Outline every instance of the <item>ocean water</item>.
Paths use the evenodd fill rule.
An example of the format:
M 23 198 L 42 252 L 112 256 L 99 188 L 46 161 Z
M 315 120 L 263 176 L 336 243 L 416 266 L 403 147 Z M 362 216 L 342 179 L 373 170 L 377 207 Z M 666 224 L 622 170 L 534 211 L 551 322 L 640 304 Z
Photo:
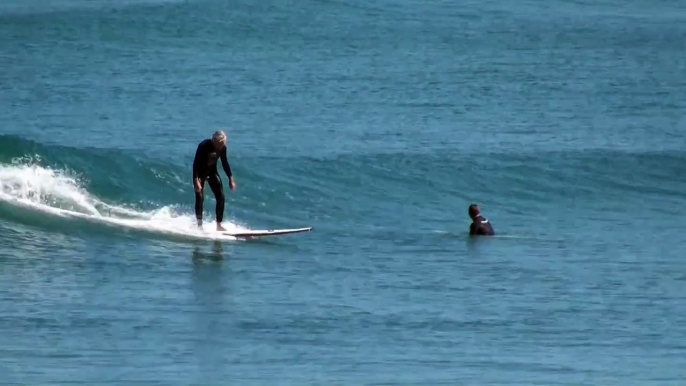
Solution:
M 435 0 L 318 1 L 4 0 L 0 10 L 0 385 L 80 384 L 165 385 L 275 384 L 282 385 L 684 385 L 686 378 L 686 7 L 677 1 L 639 0 L 618 1 L 502 0 L 452 2 Z M 213 233 L 214 199 L 206 188 L 204 230 L 194 227 L 191 163 L 197 143 L 219 129 L 225 129 L 237 190 L 226 190 L 225 226 L 256 229 L 313 226 L 312 232 L 265 239 L 238 240 Z M 467 206 L 477 202 L 499 235 L 469 239 Z

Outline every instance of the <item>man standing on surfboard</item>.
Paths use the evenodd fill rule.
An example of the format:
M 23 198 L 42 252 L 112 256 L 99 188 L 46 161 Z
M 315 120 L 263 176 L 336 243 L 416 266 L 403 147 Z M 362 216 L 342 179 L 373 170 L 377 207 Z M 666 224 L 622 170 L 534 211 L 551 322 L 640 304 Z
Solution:
M 479 207 L 475 204 L 469 205 L 468 213 L 473 222 L 470 226 L 470 235 L 495 235 L 493 228 L 489 221 L 480 214 Z
M 232 173 L 227 157 L 226 138 L 226 134 L 222 131 L 216 131 L 213 135 L 211 139 L 206 139 L 200 142 L 197 148 L 193 164 L 193 179 L 195 194 L 195 210 L 198 226 L 202 227 L 202 221 L 204 194 L 204 183 L 207 180 L 216 200 L 216 213 L 217 231 L 225 231 L 226 229 L 221 226 L 223 216 L 225 201 L 222 182 L 217 170 L 217 159 L 221 159 L 223 169 L 229 179 L 229 187 L 233 191 L 236 185 Z

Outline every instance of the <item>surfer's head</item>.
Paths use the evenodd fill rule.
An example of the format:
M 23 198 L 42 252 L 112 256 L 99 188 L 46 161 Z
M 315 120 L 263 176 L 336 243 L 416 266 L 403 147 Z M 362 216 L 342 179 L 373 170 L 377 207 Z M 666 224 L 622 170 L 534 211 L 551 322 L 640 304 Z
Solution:
M 469 216 L 473 219 L 481 214 L 477 204 L 471 204 L 469 207 L 468 212 Z
M 222 131 L 220 130 L 213 133 L 212 140 L 213 144 L 216 149 L 220 149 L 224 147 L 226 143 L 226 134 Z

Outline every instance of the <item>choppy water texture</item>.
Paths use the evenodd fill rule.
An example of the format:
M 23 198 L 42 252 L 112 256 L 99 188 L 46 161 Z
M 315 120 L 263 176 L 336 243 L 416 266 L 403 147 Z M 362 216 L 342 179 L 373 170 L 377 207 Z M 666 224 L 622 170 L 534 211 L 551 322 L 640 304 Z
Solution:
M 680 385 L 686 383 L 686 9 L 679 2 L 661 1 L 356 1 L 9 1 L 0 4 L 0 379 L 1 384 L 142 384 L 209 385 L 223 384 Z M 208 190 L 205 203 L 206 230 L 194 229 L 190 163 L 197 143 L 220 127 L 226 130 L 238 190 L 227 193 L 226 227 L 269 228 L 314 226 L 313 232 L 261 240 L 237 240 L 212 233 L 214 202 Z M 469 240 L 467 205 L 478 202 L 500 236 Z

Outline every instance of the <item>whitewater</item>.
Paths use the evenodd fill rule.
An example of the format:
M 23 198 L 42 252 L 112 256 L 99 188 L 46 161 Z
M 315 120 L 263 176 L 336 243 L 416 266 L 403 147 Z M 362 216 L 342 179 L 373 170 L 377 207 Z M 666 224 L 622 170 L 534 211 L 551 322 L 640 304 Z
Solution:
M 126 229 L 194 239 L 223 240 L 233 240 L 237 238 L 217 232 L 211 218 L 205 220 L 200 230 L 193 215 L 176 213 L 172 207 L 167 206 L 151 211 L 140 211 L 122 206 L 109 204 L 94 196 L 82 187 L 77 177 L 69 170 L 56 170 L 36 164 L 39 158 L 34 158 L 14 160 L 11 165 L 0 164 L 0 204 L 33 211 L 48 216 L 56 216 L 65 220 L 84 221 Z M 228 231 L 248 229 L 228 221 L 224 226 Z

